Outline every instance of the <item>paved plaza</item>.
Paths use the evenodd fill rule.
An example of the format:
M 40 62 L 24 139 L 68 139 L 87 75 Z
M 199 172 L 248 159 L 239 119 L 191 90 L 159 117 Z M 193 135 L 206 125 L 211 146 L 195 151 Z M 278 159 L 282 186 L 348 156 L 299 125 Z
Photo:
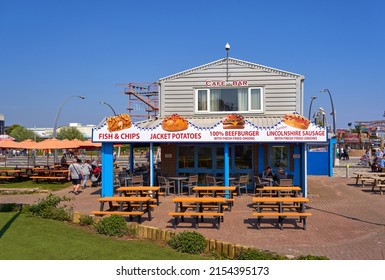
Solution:
M 220 229 L 213 228 L 210 222 L 202 223 L 197 231 L 210 238 L 253 247 L 292 256 L 309 255 L 326 256 L 331 259 L 340 260 L 385 260 L 385 195 L 381 195 L 377 192 L 372 192 L 370 186 L 363 188 L 355 185 L 354 171 L 369 170 L 357 164 L 359 160 L 354 158 L 349 161 L 349 171 L 345 166 L 346 162 L 340 162 L 340 166 L 335 167 L 335 177 L 319 176 L 308 176 L 309 211 L 313 214 L 308 219 L 307 230 L 304 230 L 293 221 L 289 219 L 284 225 L 284 229 L 280 230 L 273 219 L 262 222 L 260 231 L 256 229 L 254 225 L 255 220 L 252 218 L 251 195 L 243 195 L 236 198 L 234 206 L 231 212 L 225 212 L 225 217 Z M 77 196 L 68 193 L 69 189 L 58 191 L 58 195 L 72 196 L 76 199 L 72 203 L 75 210 L 84 213 L 88 213 L 99 208 L 97 200 L 100 196 L 100 188 L 86 188 L 83 193 Z M 143 224 L 151 226 L 173 230 L 171 220 L 167 213 L 174 210 L 172 196 L 162 197 L 160 206 L 156 207 L 153 213 L 153 220 L 149 221 L 143 218 Z M 9 202 L 30 203 L 47 194 L 35 194 L 33 195 L 0 195 L 0 203 Z M 182 223 L 175 231 L 193 230 L 190 223 Z

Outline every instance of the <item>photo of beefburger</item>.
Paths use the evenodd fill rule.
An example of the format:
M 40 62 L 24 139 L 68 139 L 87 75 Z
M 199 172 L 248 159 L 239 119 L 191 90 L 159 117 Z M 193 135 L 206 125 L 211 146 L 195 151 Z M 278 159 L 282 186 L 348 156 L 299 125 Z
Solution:
M 293 113 L 294 114 L 286 114 L 284 117 L 283 122 L 288 125 L 296 128 L 303 129 L 308 129 L 310 122 L 307 118 L 301 115 Z
M 244 129 L 245 123 L 243 116 L 240 115 L 235 113 L 233 113 L 223 118 L 222 122 L 223 126 L 223 129 Z

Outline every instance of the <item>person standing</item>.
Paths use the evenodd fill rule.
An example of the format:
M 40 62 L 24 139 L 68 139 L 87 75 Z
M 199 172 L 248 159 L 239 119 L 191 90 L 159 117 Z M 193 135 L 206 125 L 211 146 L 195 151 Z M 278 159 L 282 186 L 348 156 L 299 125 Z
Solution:
M 87 186 L 87 181 L 90 177 L 92 172 L 92 168 L 90 164 L 90 160 L 84 160 L 81 166 L 81 169 L 83 176 L 82 188 L 85 189 Z
M 380 158 L 379 165 L 379 171 L 381 172 L 385 172 L 385 153 L 382 158 L 381 160 Z
M 68 167 L 68 180 L 71 180 L 72 182 L 73 191 L 72 192 L 76 195 L 78 195 L 82 177 L 82 173 L 80 164 L 78 163 L 77 159 L 74 159 L 72 164 Z

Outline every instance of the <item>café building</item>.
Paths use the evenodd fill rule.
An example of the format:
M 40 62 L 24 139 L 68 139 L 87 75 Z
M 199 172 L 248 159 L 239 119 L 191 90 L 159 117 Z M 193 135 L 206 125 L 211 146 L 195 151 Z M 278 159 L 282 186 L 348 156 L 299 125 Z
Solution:
M 223 178 L 224 185 L 229 185 L 232 177 L 248 174 L 250 179 L 249 190 L 253 189 L 253 175 L 260 175 L 267 166 L 271 166 L 274 172 L 280 166 L 293 178 L 293 184 L 301 186 L 305 197 L 307 192 L 307 151 L 309 144 L 327 144 L 327 129 L 308 121 L 304 116 L 304 76 L 302 75 L 233 58 L 228 57 L 168 76 L 158 80 L 159 92 L 159 114 L 154 118 L 132 124 L 129 117 L 126 113 L 114 117 L 118 124 L 112 121 L 113 117 L 107 118 L 97 127 L 93 129 L 92 141 L 102 143 L 102 159 L 103 167 L 102 196 L 113 195 L 113 160 L 112 156 L 114 143 L 128 143 L 132 147 L 146 143 L 150 148 L 150 163 L 154 156 L 154 145 L 161 146 L 161 173 L 171 176 L 193 174 L 198 174 L 200 184 L 204 185 L 207 174 Z M 150 185 L 156 182 L 154 166 L 150 164 Z M 133 170 L 133 158 L 129 169 Z

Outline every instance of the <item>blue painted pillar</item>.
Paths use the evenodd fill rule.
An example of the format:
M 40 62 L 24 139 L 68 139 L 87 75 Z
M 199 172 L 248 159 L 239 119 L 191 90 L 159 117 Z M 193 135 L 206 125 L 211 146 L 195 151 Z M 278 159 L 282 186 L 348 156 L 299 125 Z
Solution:
M 129 166 L 131 175 L 133 175 L 134 171 L 134 145 L 132 144 L 130 144 L 130 151 L 129 164 L 130 164 Z
M 149 153 L 150 151 L 149 160 L 149 177 L 150 183 L 149 181 L 150 186 L 153 186 L 154 184 L 154 161 L 153 142 L 150 142 L 150 146 Z
M 101 196 L 104 197 L 109 196 L 113 196 L 113 175 L 114 177 L 113 170 L 113 143 L 102 143 L 102 183 Z
M 334 165 L 335 165 L 336 152 L 336 148 L 337 140 L 334 138 L 330 138 L 332 139 L 329 139 L 329 173 L 329 177 L 332 177 L 334 173 L 333 170 Z
M 307 197 L 308 186 L 307 185 L 307 174 L 308 166 L 307 168 L 308 158 L 308 145 L 304 143 L 300 146 L 302 146 L 302 152 L 301 156 L 302 162 L 302 168 L 301 170 L 302 174 L 301 179 L 302 195 L 303 197 Z
M 293 174 L 294 176 L 293 185 L 300 186 L 302 186 L 303 180 L 302 181 L 302 176 L 305 171 L 301 169 L 302 165 L 301 162 L 303 159 L 303 154 L 302 147 L 305 145 L 303 144 L 296 144 L 298 145 L 294 145 L 293 154 L 293 160 L 294 164 L 293 168 L 294 172 Z
M 230 160 L 229 151 L 229 145 L 226 141 L 224 144 L 224 186 L 229 186 L 230 171 L 230 167 L 229 158 Z
M 259 144 L 258 147 L 258 174 L 264 173 L 263 172 L 264 168 L 265 170 L 264 161 L 264 154 L 265 156 L 264 146 L 263 144 Z

